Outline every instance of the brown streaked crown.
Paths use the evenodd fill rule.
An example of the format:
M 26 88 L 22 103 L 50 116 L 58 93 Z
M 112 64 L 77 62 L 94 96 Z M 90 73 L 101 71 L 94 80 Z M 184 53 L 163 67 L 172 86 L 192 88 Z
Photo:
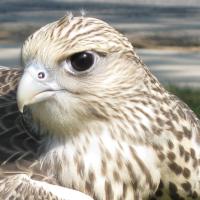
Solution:
M 71 17 L 66 16 L 55 22 L 49 24 L 41 28 L 28 38 L 24 44 L 22 51 L 22 58 L 25 64 L 32 60 L 36 60 L 40 62 L 45 63 L 48 67 L 52 67 L 57 64 L 57 62 L 61 61 L 74 53 L 86 50 L 90 50 L 105 54 L 109 53 L 120 52 L 130 57 L 136 56 L 134 52 L 131 43 L 121 34 L 106 23 L 98 19 L 86 17 Z

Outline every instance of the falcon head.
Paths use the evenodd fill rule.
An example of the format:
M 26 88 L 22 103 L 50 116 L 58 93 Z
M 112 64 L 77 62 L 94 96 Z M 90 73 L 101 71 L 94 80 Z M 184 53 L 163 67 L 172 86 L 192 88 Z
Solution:
M 140 60 L 135 53 L 131 44 L 125 37 L 109 25 L 98 19 L 86 17 L 71 17 L 65 16 L 64 18 L 49 24 L 43 27 L 37 31 L 26 40 L 22 49 L 22 59 L 24 66 L 24 72 L 18 87 L 17 98 L 19 108 L 22 113 L 25 106 L 29 108 L 32 114 L 33 119 L 39 123 L 50 132 L 59 134 L 74 133 L 79 131 L 83 128 L 86 128 L 88 124 L 98 121 L 108 121 L 119 117 L 122 112 L 123 107 L 127 106 L 128 102 L 143 82 L 145 71 L 143 66 Z

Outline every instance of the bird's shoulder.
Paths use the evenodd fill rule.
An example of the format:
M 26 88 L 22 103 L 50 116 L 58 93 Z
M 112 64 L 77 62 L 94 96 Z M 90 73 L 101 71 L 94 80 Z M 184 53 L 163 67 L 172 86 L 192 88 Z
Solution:
M 24 159 L 31 159 L 35 156 L 36 150 L 39 144 L 36 135 L 29 130 L 24 122 L 23 117 L 19 111 L 17 105 L 16 94 L 17 86 L 23 72 L 23 70 L 18 68 L 14 68 L 2 67 L 0 65 L 0 156 L 0 165 L 4 165 L 8 163 L 13 163 L 17 160 Z
M 23 70 L 19 68 L 12 68 L 1 66 L 0 67 L 0 96 L 6 95 L 7 94 L 12 91 L 16 91 L 17 85 L 21 76 L 23 72 Z

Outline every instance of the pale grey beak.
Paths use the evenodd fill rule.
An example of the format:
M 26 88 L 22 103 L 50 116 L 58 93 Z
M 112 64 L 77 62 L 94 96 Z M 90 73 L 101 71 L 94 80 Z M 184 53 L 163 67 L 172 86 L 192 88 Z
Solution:
M 54 96 L 56 91 L 45 82 L 47 81 L 36 80 L 38 79 L 34 77 L 34 72 L 33 74 L 29 71 L 31 70 L 26 70 L 23 75 L 19 83 L 17 93 L 17 101 L 20 112 L 23 112 L 24 106 L 37 103 L 45 100 L 53 96 L 53 94 Z

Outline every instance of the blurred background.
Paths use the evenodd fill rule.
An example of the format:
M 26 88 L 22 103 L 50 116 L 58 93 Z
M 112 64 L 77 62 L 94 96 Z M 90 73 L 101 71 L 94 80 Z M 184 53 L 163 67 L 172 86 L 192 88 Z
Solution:
M 75 15 L 80 15 L 81 10 L 85 10 L 87 16 L 96 17 L 106 21 L 112 25 L 127 36 L 132 43 L 139 55 L 161 82 L 170 90 L 189 104 L 200 117 L 200 0 L 170 0 L 166 1 L 162 0 L 70 0 L 0 0 L 0 65 L 11 66 L 20 66 L 20 49 L 26 37 L 42 26 L 48 23 L 56 20 L 71 11 Z

